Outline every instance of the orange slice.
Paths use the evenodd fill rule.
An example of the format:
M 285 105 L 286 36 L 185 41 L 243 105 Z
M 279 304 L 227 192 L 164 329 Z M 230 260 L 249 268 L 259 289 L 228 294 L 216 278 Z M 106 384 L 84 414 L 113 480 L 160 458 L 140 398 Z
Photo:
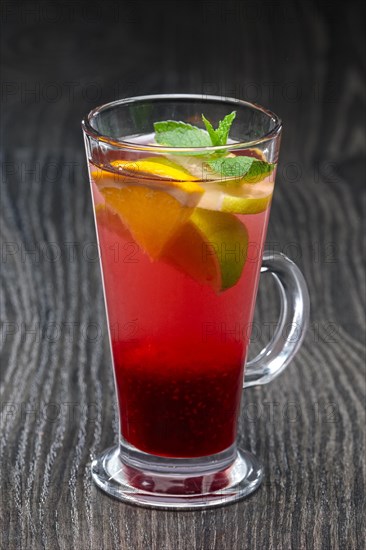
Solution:
M 105 200 L 105 204 L 115 213 L 119 215 L 120 219 L 130 232 L 135 240 L 152 259 L 158 258 L 164 247 L 189 218 L 204 192 L 203 188 L 193 181 L 171 180 L 172 177 L 183 177 L 184 173 L 178 166 L 177 170 L 169 161 L 165 163 L 159 162 L 159 168 L 153 159 L 142 159 L 133 164 L 129 163 L 128 176 L 125 171 L 118 174 L 104 170 L 96 169 L 91 171 L 91 176 Z M 147 180 L 141 176 L 138 168 L 131 169 L 132 164 L 156 171 L 148 176 L 158 176 L 161 178 Z M 113 161 L 114 167 L 120 168 L 122 163 L 125 170 L 126 166 L 124 161 Z M 164 173 L 166 180 L 162 179 Z

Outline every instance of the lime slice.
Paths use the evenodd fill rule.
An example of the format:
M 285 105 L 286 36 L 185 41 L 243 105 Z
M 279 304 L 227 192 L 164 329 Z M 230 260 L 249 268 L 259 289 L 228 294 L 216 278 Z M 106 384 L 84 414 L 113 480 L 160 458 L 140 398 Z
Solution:
M 239 281 L 246 261 L 248 244 L 248 233 L 245 225 L 233 215 L 223 212 L 218 212 L 196 208 L 190 218 L 170 242 L 161 257 L 179 269 L 199 283 L 211 286 L 215 292 L 219 293 L 232 287 Z

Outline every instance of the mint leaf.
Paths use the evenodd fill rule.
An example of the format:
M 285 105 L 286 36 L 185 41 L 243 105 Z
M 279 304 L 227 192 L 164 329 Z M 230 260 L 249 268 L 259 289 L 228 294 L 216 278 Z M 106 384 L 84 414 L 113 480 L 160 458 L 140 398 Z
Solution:
M 233 111 L 233 112 L 225 116 L 223 120 L 219 122 L 219 125 L 217 130 L 216 131 L 220 141 L 219 145 L 226 145 L 228 137 L 228 136 L 232 123 L 236 116 L 236 111 Z
M 274 168 L 274 164 L 259 160 L 253 157 L 238 156 L 236 157 L 229 157 L 208 161 L 207 163 L 209 167 L 223 178 L 232 178 L 231 182 L 225 181 L 220 182 L 225 185 L 239 185 L 243 183 L 252 183 L 254 184 L 262 180 L 272 172 Z
M 211 140 L 211 144 L 214 146 L 219 145 L 221 144 L 217 132 L 213 127 L 211 123 L 207 120 L 205 116 L 202 114 L 202 119 L 205 125 L 207 131 Z
M 206 118 L 202 113 L 202 119 L 205 125 L 213 146 L 226 145 L 229 133 L 232 123 L 236 116 L 236 111 L 233 112 L 225 116 L 223 120 L 220 121 L 217 129 L 215 130 L 210 122 Z
M 155 139 L 157 143 L 171 147 L 204 147 L 212 145 L 210 137 L 206 131 L 202 129 L 183 122 L 168 120 L 169 121 L 156 122 L 154 123 Z

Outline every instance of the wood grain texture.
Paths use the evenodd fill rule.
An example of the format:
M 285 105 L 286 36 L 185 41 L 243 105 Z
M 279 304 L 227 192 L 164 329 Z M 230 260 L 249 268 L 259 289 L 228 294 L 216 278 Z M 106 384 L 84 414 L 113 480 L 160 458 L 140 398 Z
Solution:
M 362 258 L 365 142 L 363 128 L 365 93 L 362 13 L 356 2 L 343 8 L 311 2 L 210 2 L 196 3 L 134 2 L 3 2 L 2 77 L 3 145 L 1 187 L 2 216 L 1 301 L 1 549 L 160 550 L 333 549 L 356 550 L 364 549 L 365 475 L 364 267 Z M 284 132 L 281 159 L 268 237 L 269 247 L 285 252 L 299 264 L 310 287 L 312 310 L 311 326 L 302 349 L 287 372 L 268 387 L 245 391 L 239 437 L 241 444 L 260 456 L 267 476 L 261 490 L 245 501 L 219 509 L 194 512 L 166 512 L 130 507 L 106 497 L 92 485 L 89 473 L 90 458 L 114 441 L 117 419 L 92 215 L 80 125 L 81 116 L 97 104 L 124 96 L 167 91 L 209 92 L 254 100 L 271 108 L 284 119 Z M 276 321 L 276 297 L 270 284 L 263 280 L 257 306 L 253 353 L 268 339 L 270 327 Z

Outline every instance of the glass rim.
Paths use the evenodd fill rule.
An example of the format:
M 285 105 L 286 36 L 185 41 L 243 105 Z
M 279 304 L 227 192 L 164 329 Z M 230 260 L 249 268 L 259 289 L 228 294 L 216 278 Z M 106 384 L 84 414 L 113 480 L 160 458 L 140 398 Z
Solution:
M 262 144 L 275 138 L 279 135 L 282 129 L 282 122 L 280 118 L 271 111 L 258 104 L 230 97 L 211 95 L 189 94 L 158 94 L 138 96 L 120 99 L 99 106 L 91 110 L 82 121 L 82 127 L 84 132 L 97 140 L 122 149 L 126 149 L 156 153 L 170 153 L 209 152 L 247 148 Z M 229 103 L 259 111 L 271 118 L 274 123 L 274 128 L 259 138 L 249 141 L 237 142 L 219 146 L 191 147 L 174 147 L 157 144 L 138 144 L 120 139 L 116 139 L 100 133 L 91 126 L 92 119 L 105 110 L 112 107 L 145 101 L 156 101 L 175 100 L 187 100 L 213 101 L 223 103 Z

